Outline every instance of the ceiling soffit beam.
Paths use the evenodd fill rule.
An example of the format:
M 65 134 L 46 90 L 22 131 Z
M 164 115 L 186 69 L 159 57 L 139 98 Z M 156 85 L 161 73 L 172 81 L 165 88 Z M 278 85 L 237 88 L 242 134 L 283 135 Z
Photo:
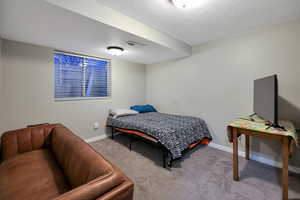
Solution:
M 76 13 L 86 17 L 108 25 L 129 33 L 150 41 L 175 51 L 178 55 L 183 57 L 192 55 L 192 48 L 191 46 L 168 35 L 157 30 L 138 21 L 119 12 L 108 7 L 106 7 L 97 2 L 97 0 L 44 0 L 47 2 L 65 9 Z

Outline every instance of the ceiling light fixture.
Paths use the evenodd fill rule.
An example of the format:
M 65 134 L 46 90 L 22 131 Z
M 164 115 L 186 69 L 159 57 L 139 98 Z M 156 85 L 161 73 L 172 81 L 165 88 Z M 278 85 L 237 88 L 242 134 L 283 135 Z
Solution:
M 110 54 L 114 56 L 118 56 L 124 53 L 124 49 L 122 47 L 114 46 L 111 46 L 107 47 L 107 50 Z
M 189 6 L 189 4 L 190 0 L 172 0 L 173 3 L 176 7 L 181 8 L 188 8 Z
M 178 8 L 185 9 L 197 7 L 205 5 L 209 1 L 211 0 L 171 0 L 174 6 L 176 6 Z

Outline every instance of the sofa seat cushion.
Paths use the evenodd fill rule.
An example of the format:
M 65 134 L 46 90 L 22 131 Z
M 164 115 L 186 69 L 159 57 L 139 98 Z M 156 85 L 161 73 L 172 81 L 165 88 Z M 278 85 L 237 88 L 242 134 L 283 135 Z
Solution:
M 54 158 L 52 154 L 49 150 L 45 149 L 41 149 L 21 154 L 11 159 L 9 159 L 0 164 L 0 200 L 14 200 L 19 199 L 42 200 L 51 199 L 58 196 L 63 193 L 64 193 L 70 189 L 69 185 L 66 183 L 65 179 Z

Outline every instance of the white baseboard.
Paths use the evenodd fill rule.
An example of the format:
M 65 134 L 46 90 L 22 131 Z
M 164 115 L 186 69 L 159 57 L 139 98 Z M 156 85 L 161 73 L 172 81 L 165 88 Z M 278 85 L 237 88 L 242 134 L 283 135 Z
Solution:
M 98 136 L 86 139 L 84 141 L 88 143 L 94 142 L 100 140 L 106 139 L 108 136 L 105 134 Z
M 86 139 L 84 141 L 88 143 L 94 142 L 100 140 L 107 139 L 105 138 L 111 137 L 109 135 L 105 134 L 102 135 Z M 115 136 L 120 134 L 120 132 L 115 132 L 114 135 Z
M 232 148 L 225 146 L 221 145 L 211 142 L 210 142 L 208 146 L 216 149 L 231 153 L 233 152 Z M 245 157 L 245 152 L 244 152 L 240 150 L 238 152 L 239 156 L 244 157 Z
M 250 152 L 250 159 L 267 165 L 279 168 L 283 167 L 282 166 L 282 164 L 280 162 L 272 160 L 273 159 L 265 158 L 263 155 L 263 154 L 255 152 Z M 231 147 L 229 147 L 221 145 L 211 142 L 209 145 L 209 147 L 210 147 L 223 151 L 227 152 L 232 153 L 232 150 L 233 151 Z M 298 167 L 293 166 L 289 165 L 289 171 L 299 174 L 300 174 L 300 168 Z M 239 156 L 244 157 L 245 157 L 245 152 L 240 150 L 239 149 L 238 154 Z

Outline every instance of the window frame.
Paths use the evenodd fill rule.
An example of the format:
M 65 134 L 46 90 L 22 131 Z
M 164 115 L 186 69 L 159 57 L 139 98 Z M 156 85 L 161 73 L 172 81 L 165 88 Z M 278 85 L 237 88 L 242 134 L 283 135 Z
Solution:
M 108 79 L 107 84 L 108 94 L 107 96 L 99 97 L 90 97 L 86 96 L 82 97 L 69 97 L 57 98 L 55 97 L 56 89 L 56 78 L 55 69 L 55 65 L 54 61 L 53 64 L 54 84 L 54 93 L 53 95 L 54 101 L 71 101 L 90 100 L 101 100 L 110 99 L 112 96 L 112 70 L 111 59 L 103 58 L 81 54 L 76 53 L 72 52 L 68 52 L 59 50 L 54 50 L 52 56 L 52 62 L 55 54 L 56 53 L 58 53 L 67 55 L 80 57 L 85 58 L 100 60 L 109 62 L 108 63 L 108 73 L 107 75 Z M 82 84 L 85 86 L 85 73 L 86 73 L 84 69 L 83 71 L 83 75 L 84 79 Z M 83 91 L 84 89 L 86 87 L 83 87 Z

